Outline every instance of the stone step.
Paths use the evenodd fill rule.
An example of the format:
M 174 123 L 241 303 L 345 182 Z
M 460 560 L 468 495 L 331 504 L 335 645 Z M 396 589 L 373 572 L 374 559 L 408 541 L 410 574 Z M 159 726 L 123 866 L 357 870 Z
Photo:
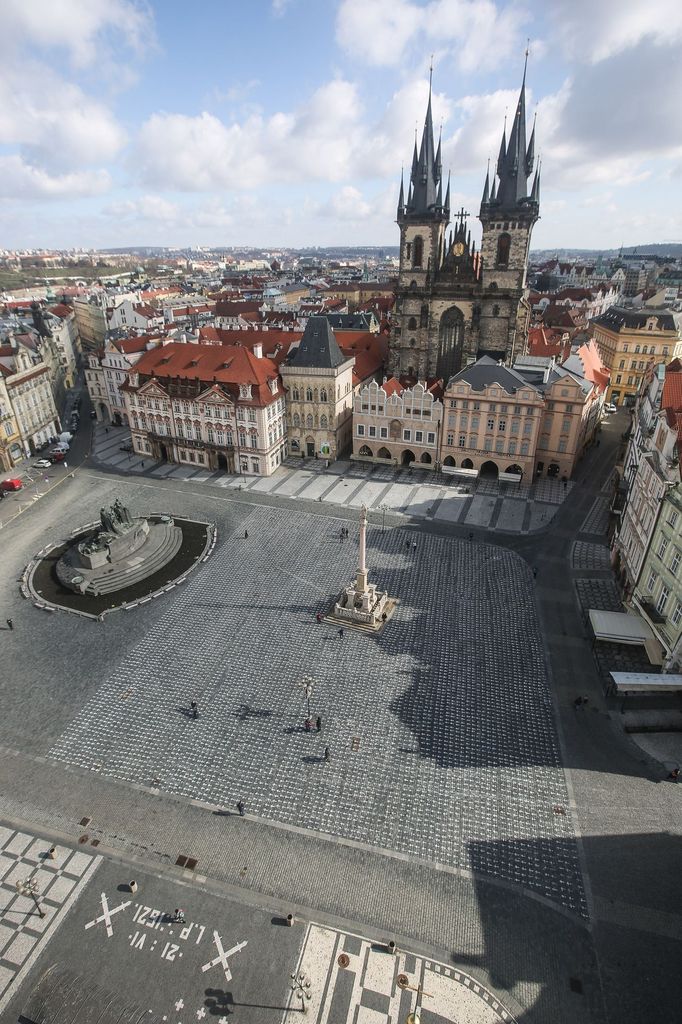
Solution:
M 105 578 L 97 580 L 87 588 L 86 593 L 101 595 L 114 592 L 125 587 L 133 585 L 150 576 L 167 564 L 177 553 L 182 543 L 182 532 L 180 528 L 169 524 L 159 524 L 159 529 L 163 531 L 163 537 L 161 543 L 153 555 L 140 564 L 112 573 Z

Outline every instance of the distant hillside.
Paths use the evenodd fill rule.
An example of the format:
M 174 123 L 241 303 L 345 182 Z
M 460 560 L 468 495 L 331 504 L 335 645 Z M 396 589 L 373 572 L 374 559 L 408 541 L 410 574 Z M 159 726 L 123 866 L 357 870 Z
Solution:
M 556 257 L 562 260 L 580 259 L 582 261 L 600 257 L 607 258 L 614 258 L 621 254 L 626 255 L 653 256 L 674 259 L 682 258 L 682 243 L 669 242 L 671 243 L 651 243 L 614 249 L 591 249 L 563 248 L 536 250 L 531 250 L 531 258 L 535 260 L 549 259 Z

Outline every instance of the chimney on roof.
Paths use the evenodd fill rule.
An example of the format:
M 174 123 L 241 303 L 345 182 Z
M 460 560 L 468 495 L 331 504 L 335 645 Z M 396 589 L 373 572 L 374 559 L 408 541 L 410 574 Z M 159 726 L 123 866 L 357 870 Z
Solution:
M 253 350 L 253 354 L 255 358 L 259 359 L 263 358 L 263 346 L 261 342 L 259 342 L 254 345 Z

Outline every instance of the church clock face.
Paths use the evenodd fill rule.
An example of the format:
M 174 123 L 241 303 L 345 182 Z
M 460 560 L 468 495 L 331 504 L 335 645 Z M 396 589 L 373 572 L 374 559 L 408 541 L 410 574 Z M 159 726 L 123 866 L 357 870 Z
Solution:
M 453 251 L 455 256 L 460 257 L 464 252 L 464 246 L 462 242 L 459 242 L 455 244 Z

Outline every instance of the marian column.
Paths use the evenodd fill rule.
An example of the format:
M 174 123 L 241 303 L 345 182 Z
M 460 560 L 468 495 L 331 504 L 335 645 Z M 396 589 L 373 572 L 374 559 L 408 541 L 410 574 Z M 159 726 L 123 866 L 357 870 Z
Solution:
M 366 565 L 366 543 L 367 509 L 363 504 L 361 511 L 359 541 L 359 564 L 356 581 L 356 590 L 358 594 L 364 594 L 367 590 L 368 575 Z

